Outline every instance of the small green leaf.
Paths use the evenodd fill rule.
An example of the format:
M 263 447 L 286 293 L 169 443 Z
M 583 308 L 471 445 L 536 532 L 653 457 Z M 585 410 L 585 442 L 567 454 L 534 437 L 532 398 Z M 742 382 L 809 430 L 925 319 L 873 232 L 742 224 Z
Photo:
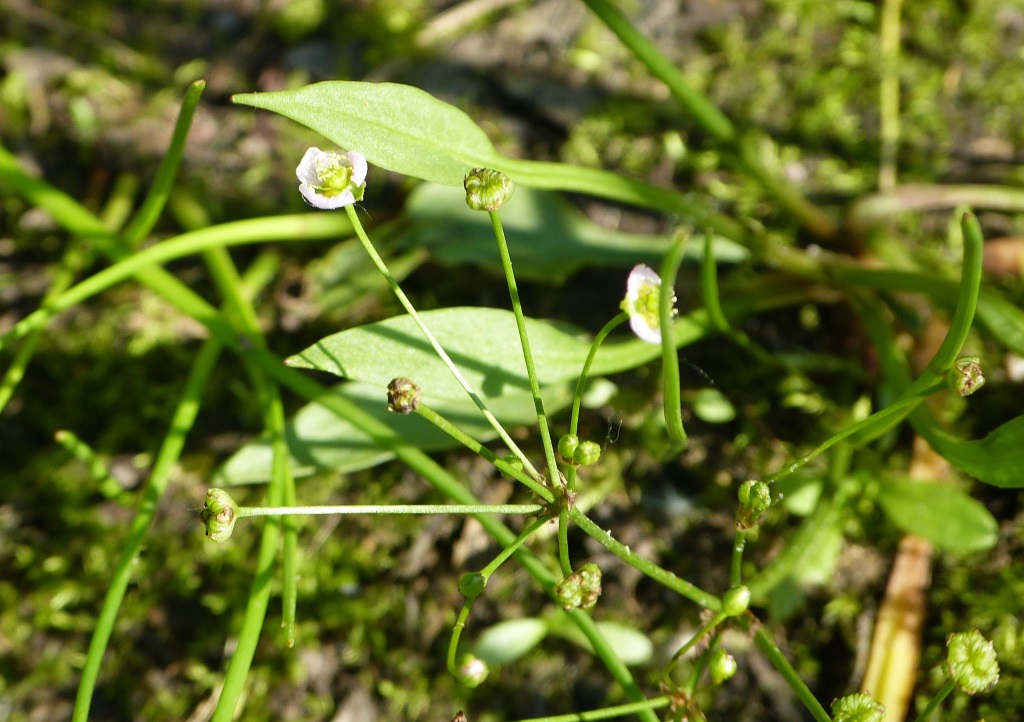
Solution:
M 737 414 L 731 402 L 719 391 L 713 388 L 699 389 L 694 395 L 692 403 L 693 413 L 699 418 L 708 423 L 726 423 L 733 420 Z
M 341 81 L 315 83 L 298 89 L 268 93 L 251 93 L 232 96 L 233 102 L 273 111 L 307 126 L 344 149 L 358 151 L 372 164 L 391 171 L 447 185 L 462 186 L 464 176 L 475 167 L 488 167 L 498 155 L 486 134 L 462 111 L 417 88 L 400 84 Z
M 878 498 L 879 505 L 893 523 L 903 531 L 915 534 L 928 540 L 938 547 L 951 551 L 964 553 L 980 551 L 992 548 L 997 540 L 998 523 L 982 504 L 965 493 L 951 486 L 910 480 L 886 480 L 881 485 Z
M 473 653 L 489 665 L 500 665 L 510 663 L 526 654 L 544 639 L 549 629 L 543 620 L 535 618 L 522 618 L 501 622 L 486 629 L 479 638 L 473 648 Z
M 938 427 L 932 418 L 916 414 L 912 418 L 915 428 L 941 456 L 962 471 L 990 485 L 1006 488 L 1024 488 L 1024 468 L 1021 463 L 1021 450 L 1024 446 L 1024 415 L 1016 417 L 996 428 L 984 437 L 976 440 L 963 440 Z

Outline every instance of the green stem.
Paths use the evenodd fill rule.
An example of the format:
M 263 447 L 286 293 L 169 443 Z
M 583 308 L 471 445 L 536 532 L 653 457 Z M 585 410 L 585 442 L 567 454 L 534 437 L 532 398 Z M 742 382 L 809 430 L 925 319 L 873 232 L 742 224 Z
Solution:
M 286 367 L 274 356 L 257 351 L 250 351 L 253 361 L 283 385 L 291 389 L 309 402 L 316 402 L 342 419 L 359 426 L 380 446 L 393 451 L 400 460 L 432 484 L 436 489 L 456 503 L 465 504 L 477 503 L 475 497 L 423 452 L 397 436 L 392 430 L 348 400 L 335 394 L 290 368 Z M 639 702 L 645 698 L 629 670 L 605 640 L 593 619 L 584 612 L 566 612 L 594 648 L 595 653 L 630 699 Z M 546 566 L 526 549 L 521 548 L 515 553 L 518 561 L 552 598 L 556 581 Z M 489 513 L 474 516 L 489 534 L 503 547 L 513 543 L 515 535 Z M 659 722 L 655 714 L 648 712 L 639 714 L 645 722 Z M 687 584 L 667 571 L 664 578 L 675 579 L 677 584 Z M 718 600 L 705 594 L 708 598 L 717 610 Z
M 422 320 L 412 303 L 402 290 L 371 242 L 360 222 L 354 206 L 347 206 L 346 211 L 356 233 L 368 255 L 406 311 L 411 316 L 434 350 L 494 429 L 510 451 L 522 461 L 527 472 L 537 480 L 542 477 L 525 454 L 511 438 L 500 423 L 471 386 Z
M 197 80 L 191 84 L 185 94 L 168 149 L 161 161 L 157 173 L 143 202 L 135 216 L 121 234 L 125 248 L 133 249 L 149 233 L 159 218 L 167 201 L 184 152 L 185 142 L 190 129 L 193 117 L 206 84 L 205 80 Z
M 80 679 L 72 718 L 73 722 L 84 722 L 88 719 L 92 697 L 106 648 L 114 629 L 119 609 L 131 579 L 133 569 L 158 505 L 184 446 L 186 435 L 194 424 L 199 410 L 202 392 L 217 362 L 221 349 L 220 343 L 210 340 L 203 345 L 197 356 L 153 467 L 150 477 L 105 595 L 102 607 L 95 624 Z
M 518 184 L 534 188 L 582 193 L 644 208 L 659 210 L 678 216 L 697 227 L 710 228 L 717 234 L 742 244 L 756 253 L 765 248 L 763 239 L 752 236 L 743 226 L 732 219 L 709 210 L 677 191 L 657 186 L 600 169 L 582 167 L 561 163 L 499 157 L 489 161 L 488 165 L 507 174 Z
M 612 553 L 650 578 L 704 608 L 717 612 L 721 607 L 720 599 L 672 573 L 632 552 L 628 547 L 615 540 L 608 531 L 603 530 L 575 506 L 569 513 L 572 520 L 582 531 L 590 536 Z
M 709 233 L 705 233 L 704 240 L 703 256 L 701 262 L 701 295 L 703 304 L 706 310 L 712 327 L 719 332 L 728 333 L 730 327 L 721 305 L 719 294 L 716 261 L 713 248 L 713 236 Z
M 900 97 L 900 68 L 899 64 L 900 46 L 900 20 L 902 0 L 884 0 L 882 9 L 880 25 L 880 47 L 882 76 L 879 91 L 880 160 L 879 177 L 879 190 L 888 191 L 895 187 L 897 179 L 897 159 L 900 131 L 899 101 Z
M 630 715 L 642 710 L 652 710 L 667 707 L 672 703 L 672 698 L 667 695 L 639 702 L 609 707 L 597 710 L 561 715 L 524 719 L 516 722 L 591 722 Z
M 915 720 L 915 722 L 926 722 L 937 708 L 955 688 L 955 682 L 951 679 L 947 679 L 942 686 L 931 699 Z
M 228 666 L 219 698 L 210 722 L 230 722 L 234 720 L 249 672 L 266 615 L 272 590 L 272 579 L 275 560 L 281 535 L 281 523 L 277 521 L 264 526 L 253 579 L 235 649 Z M 285 478 L 288 474 L 289 457 L 283 439 L 284 420 L 283 409 L 277 394 L 271 394 L 265 401 L 266 426 L 275 440 L 272 477 L 268 491 L 268 504 L 277 506 L 283 501 Z
M 793 473 L 836 444 L 863 431 L 863 436 L 856 440 L 858 445 L 862 445 L 891 428 L 902 419 L 927 396 L 948 389 L 944 381 L 918 391 L 913 395 L 905 395 L 887 407 L 852 425 L 831 437 L 802 458 L 763 479 L 767 483 L 773 483 Z
M 599 349 L 606 338 L 613 330 L 629 319 L 628 314 L 621 312 L 602 327 L 592 342 L 590 350 L 581 371 L 574 394 L 570 422 L 570 434 L 574 435 L 578 434 L 578 423 L 581 405 L 587 379 Z
M 674 653 L 667 666 L 662 679 L 667 679 L 678 660 L 729 617 L 724 612 L 718 612 L 706 623 L 681 647 Z
M 464 432 L 447 419 L 425 404 L 420 403 L 415 412 L 475 453 L 491 463 L 503 473 L 515 479 L 526 486 L 543 500 L 549 503 L 554 502 L 554 496 L 549 488 L 539 483 L 521 470 L 514 467 L 496 455 L 475 439 Z
M 731 587 L 739 586 L 742 582 L 742 560 L 745 547 L 749 532 L 745 530 L 737 529 L 734 540 L 730 571 L 730 583 Z
M 115 499 L 122 496 L 124 489 L 112 476 L 108 467 L 97 456 L 94 450 L 72 432 L 67 430 L 58 430 L 54 436 L 56 441 L 77 460 L 87 466 L 90 475 L 97 485 L 101 493 L 108 499 Z
M 661 290 L 659 296 L 659 320 L 661 336 L 663 367 L 663 402 L 667 433 L 674 450 L 681 451 L 687 445 L 687 436 L 682 420 L 678 351 L 675 343 L 673 322 L 675 295 L 674 289 L 677 273 L 682 261 L 687 234 L 679 233 L 663 262 L 661 270 Z
M 540 386 L 526 328 L 525 321 L 507 242 L 498 211 L 489 211 L 492 227 L 496 238 L 502 266 L 506 280 L 513 309 L 534 404 L 550 482 L 551 486 L 559 482 L 559 475 L 546 414 L 541 395 Z
M 480 572 L 486 582 L 495 573 L 498 568 L 522 547 L 528 539 L 548 521 L 545 517 L 533 521 L 485 567 Z M 452 675 L 457 675 L 457 654 L 459 642 L 471 609 L 476 597 L 466 598 L 453 629 L 449 644 L 447 660 L 448 670 Z
M 245 286 L 226 248 L 218 247 L 204 252 L 204 260 L 217 287 L 224 298 L 228 317 L 234 319 L 233 326 L 257 348 L 266 349 L 266 342 L 263 337 L 256 311 L 244 290 Z M 294 644 L 297 600 L 298 530 L 294 517 L 287 517 L 282 522 L 283 538 L 282 561 L 282 625 L 285 629 L 287 645 L 291 648 Z M 273 413 L 267 416 L 276 426 L 268 428 L 272 441 L 275 463 L 280 454 L 288 461 L 290 457 L 285 438 L 282 404 L 279 389 L 263 374 L 250 367 L 249 372 L 260 397 L 267 399 Z M 296 504 L 296 491 L 290 463 L 285 462 L 282 471 L 282 503 L 288 505 Z
M 800 676 L 779 649 L 770 635 L 763 625 L 758 624 L 754 636 L 755 642 L 772 664 L 780 673 L 817 722 L 832 722 L 831 718 Z
M 377 505 L 340 505 L 239 507 L 236 513 L 238 518 L 278 516 L 327 515 L 345 515 L 362 514 L 395 515 L 472 514 L 490 513 L 495 514 L 525 515 L 534 514 L 544 511 L 545 507 L 537 504 L 477 504 L 471 505 L 453 504 L 399 504 L 393 505 L 379 504 Z
M 273 240 L 294 242 L 333 237 L 348 224 L 339 224 L 336 216 L 306 214 L 301 216 L 282 216 L 234 222 L 186 233 L 135 253 L 73 286 L 45 306 L 28 315 L 0 337 L 0 348 L 42 326 L 54 315 L 134 276 L 179 307 L 184 312 L 228 339 L 232 336 L 227 324 L 216 310 L 165 270 L 154 266 L 214 248 L 259 243 Z

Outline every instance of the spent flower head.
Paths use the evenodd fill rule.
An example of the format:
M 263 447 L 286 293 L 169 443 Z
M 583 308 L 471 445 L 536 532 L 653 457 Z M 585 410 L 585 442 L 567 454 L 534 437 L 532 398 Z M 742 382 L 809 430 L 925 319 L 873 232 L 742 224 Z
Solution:
M 621 305 L 622 309 L 629 317 L 632 330 L 642 340 L 656 344 L 661 343 L 661 337 L 659 307 L 661 291 L 661 280 L 657 273 L 647 265 L 641 264 L 634 267 L 630 273 L 627 282 L 627 294 Z M 674 306 L 676 298 L 673 291 L 672 298 L 672 315 L 677 314 Z
M 367 165 L 365 156 L 352 150 L 346 154 L 311 147 L 306 152 L 296 170 L 296 175 L 300 183 L 299 189 L 305 200 L 312 206 L 322 209 L 336 209 L 351 205 L 362 199 L 365 188 Z

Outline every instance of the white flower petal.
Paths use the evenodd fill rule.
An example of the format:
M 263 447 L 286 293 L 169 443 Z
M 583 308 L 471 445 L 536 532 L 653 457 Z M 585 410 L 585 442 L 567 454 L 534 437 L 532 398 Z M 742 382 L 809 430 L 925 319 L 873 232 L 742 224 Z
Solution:
M 345 191 L 335 196 L 331 197 L 322 194 L 305 183 L 301 183 L 299 187 L 300 192 L 308 204 L 316 208 L 330 210 L 341 208 L 353 204 L 355 200 L 351 191 Z
M 634 299 L 637 297 L 642 287 L 649 284 L 660 286 L 661 282 L 660 276 L 652 269 L 645 264 L 639 264 L 633 268 L 628 277 L 627 282 L 627 297 Z
M 661 339 L 660 328 L 654 328 L 649 325 L 644 315 L 640 314 L 630 316 L 630 325 L 632 330 L 637 337 L 646 342 L 654 344 L 661 344 Z
M 352 166 L 352 182 L 357 186 L 362 186 L 365 182 L 368 168 L 366 158 L 360 153 L 356 151 L 349 151 L 348 156 Z
M 316 147 L 310 147 L 305 153 L 296 170 L 296 175 L 301 184 L 316 185 L 320 182 L 317 167 L 317 163 L 321 157 L 325 155 L 325 152 Z

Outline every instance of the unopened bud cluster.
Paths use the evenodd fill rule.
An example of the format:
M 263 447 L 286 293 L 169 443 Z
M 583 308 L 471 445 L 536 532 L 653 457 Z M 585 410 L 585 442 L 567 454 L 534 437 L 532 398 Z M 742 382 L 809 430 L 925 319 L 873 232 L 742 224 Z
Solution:
M 388 386 L 388 410 L 404 414 L 412 413 L 418 408 L 421 402 L 421 392 L 419 387 L 408 378 L 399 377 L 392 380 Z
M 755 480 L 747 480 L 740 487 L 738 494 L 739 506 L 736 517 L 736 527 L 741 530 L 748 530 L 757 526 L 764 512 L 780 500 L 781 494 L 773 498 L 770 485 L 764 482 Z
M 511 198 L 514 191 L 514 185 L 509 177 L 497 170 L 481 168 L 475 168 L 464 179 L 467 205 L 474 210 L 495 211 Z
M 489 667 L 485 662 L 474 655 L 467 653 L 460 658 L 456 672 L 456 677 L 458 681 L 468 687 L 477 687 L 485 681 L 489 673 Z
M 600 459 L 601 447 L 596 442 L 588 441 L 581 441 L 575 434 L 566 434 L 559 439 L 558 448 L 559 454 L 565 462 L 574 466 L 587 466 L 595 464 Z
M 956 361 L 948 371 L 946 379 L 949 387 L 963 397 L 973 394 L 985 384 L 985 380 L 981 366 L 979 357 L 964 357 Z
M 212 487 L 207 494 L 203 510 L 200 513 L 200 518 L 205 527 L 206 535 L 215 542 L 222 542 L 230 537 L 237 518 L 237 505 L 226 491 Z
M 715 684 L 721 684 L 734 676 L 737 670 L 737 662 L 733 656 L 720 647 L 717 647 L 712 653 L 708 665 L 709 672 Z
M 587 563 L 571 574 L 566 576 L 556 585 L 555 594 L 565 610 L 574 609 L 590 609 L 595 605 L 602 591 L 601 582 L 602 576 L 599 567 L 593 563 Z

